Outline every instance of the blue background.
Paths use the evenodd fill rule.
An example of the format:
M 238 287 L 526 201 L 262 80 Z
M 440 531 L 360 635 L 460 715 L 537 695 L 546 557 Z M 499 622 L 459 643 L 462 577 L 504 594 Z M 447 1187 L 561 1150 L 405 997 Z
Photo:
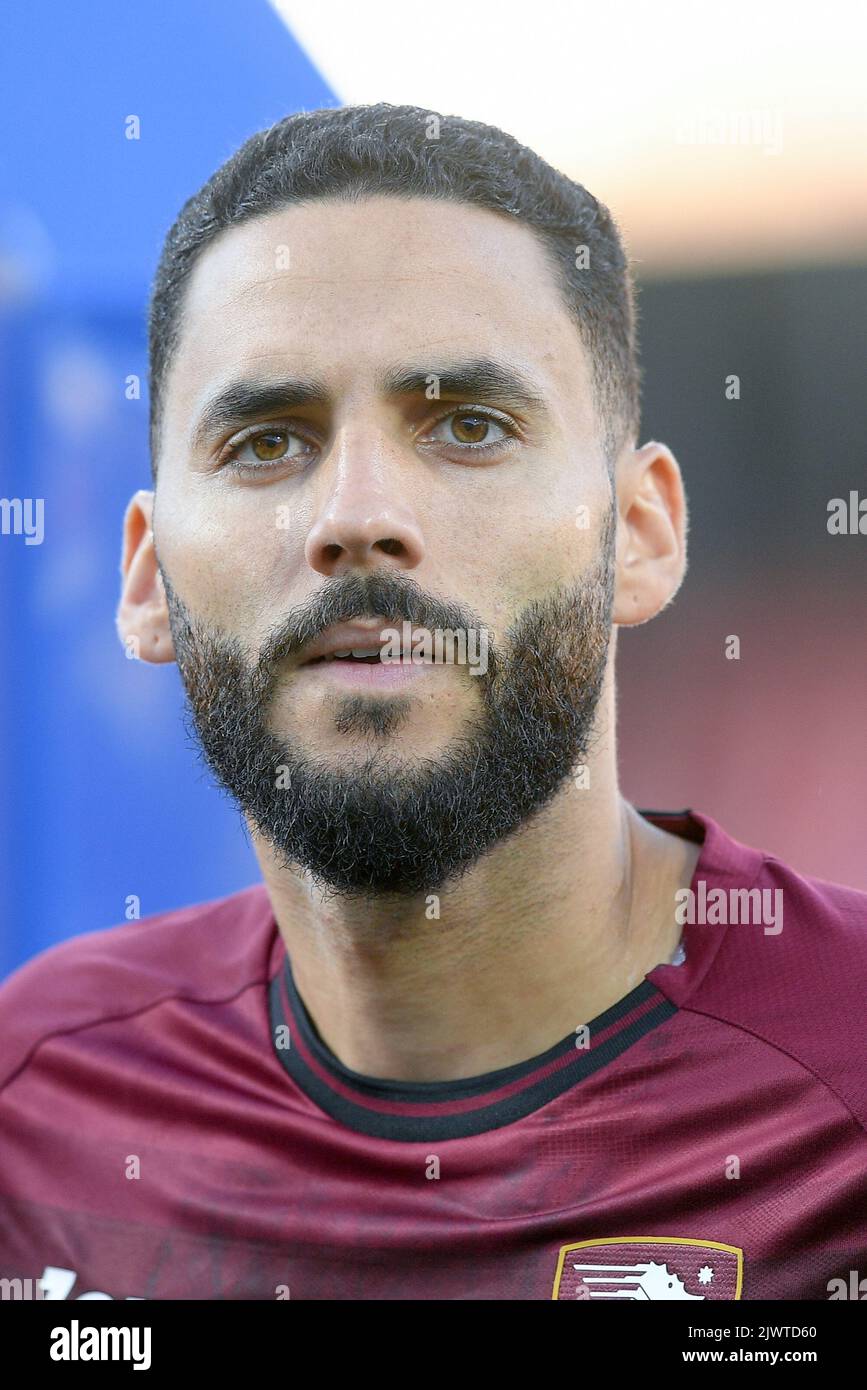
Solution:
M 139 896 L 141 916 L 228 893 L 260 877 L 239 813 L 214 789 L 185 732 L 178 669 L 128 660 L 115 632 L 123 512 L 134 490 L 151 485 L 147 449 L 146 304 L 163 238 L 184 202 L 251 133 L 298 109 L 337 105 L 334 96 L 266 2 L 20 5 L 4 6 L 0 39 L 3 95 L 0 136 L 0 495 L 45 499 L 45 541 L 28 547 L 23 536 L 0 536 L 0 758 L 1 975 L 56 940 L 124 921 L 127 895 Z M 142 380 L 141 399 L 125 398 L 130 373 Z M 140 117 L 141 139 L 125 138 L 127 116 Z

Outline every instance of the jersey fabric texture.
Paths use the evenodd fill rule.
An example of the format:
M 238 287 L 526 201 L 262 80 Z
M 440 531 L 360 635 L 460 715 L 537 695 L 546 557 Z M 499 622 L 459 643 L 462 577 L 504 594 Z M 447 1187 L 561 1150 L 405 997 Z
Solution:
M 218 1299 L 827 1299 L 833 1282 L 867 1274 L 867 1063 L 864 1016 L 867 987 L 867 894 L 799 874 L 776 858 L 740 844 L 702 813 L 644 811 L 648 821 L 702 845 L 692 883 L 698 921 L 686 920 L 678 963 L 659 965 L 627 996 L 540 1056 L 482 1076 L 425 1085 L 367 1078 L 343 1066 L 320 1039 L 299 995 L 263 883 L 222 899 L 88 934 L 48 950 L 17 971 L 0 990 L 0 1278 L 34 1282 L 48 1298 Z M 773 922 L 743 921 L 745 893 L 753 904 L 782 905 Z

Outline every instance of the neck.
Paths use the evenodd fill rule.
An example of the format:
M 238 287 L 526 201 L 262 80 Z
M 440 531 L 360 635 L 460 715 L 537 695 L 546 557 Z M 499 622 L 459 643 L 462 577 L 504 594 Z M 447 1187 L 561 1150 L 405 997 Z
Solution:
M 462 880 L 433 897 L 388 897 L 374 902 L 324 896 L 303 874 L 281 870 L 271 849 L 250 829 L 298 990 L 321 1038 L 344 1065 L 367 1076 L 409 1081 L 451 1080 L 497 1070 L 538 1055 L 609 1008 L 675 952 L 680 933 L 674 917 L 675 891 L 690 884 L 700 848 L 652 826 L 619 796 L 613 771 L 594 794 L 568 786 L 523 830 L 492 850 Z

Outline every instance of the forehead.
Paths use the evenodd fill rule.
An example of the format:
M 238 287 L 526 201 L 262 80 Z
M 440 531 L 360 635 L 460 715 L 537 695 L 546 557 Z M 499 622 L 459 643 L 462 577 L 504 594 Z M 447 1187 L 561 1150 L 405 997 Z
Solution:
M 186 288 L 178 348 L 170 375 L 168 395 L 186 416 L 221 381 L 245 372 L 302 371 L 326 378 L 335 392 L 357 388 L 403 360 L 438 362 L 485 355 L 507 359 L 536 379 L 540 392 L 552 396 L 565 390 L 573 400 L 590 392 L 588 366 L 574 321 L 566 308 L 555 272 L 534 232 L 518 220 L 479 207 L 427 199 L 377 196 L 350 203 L 328 198 L 285 207 L 222 232 L 199 258 Z

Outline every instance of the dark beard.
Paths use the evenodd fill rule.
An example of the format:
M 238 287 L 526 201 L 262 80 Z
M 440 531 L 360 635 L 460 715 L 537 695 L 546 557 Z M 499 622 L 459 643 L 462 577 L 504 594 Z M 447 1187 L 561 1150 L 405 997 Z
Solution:
M 483 627 L 469 610 L 428 597 L 412 580 L 388 570 L 328 580 L 305 608 L 292 611 L 251 665 L 239 642 L 193 620 L 163 571 L 174 644 L 196 735 L 213 774 L 274 849 L 282 866 L 306 868 L 320 885 L 342 895 L 431 893 L 457 877 L 550 801 L 578 763 L 586 760 L 603 683 L 611 629 L 615 511 L 606 520 L 598 562 L 572 589 L 561 589 L 525 607 L 500 650 L 489 644 L 487 673 L 474 676 L 456 666 L 455 676 L 477 687 L 479 711 L 440 757 L 409 768 L 382 748 L 341 768 L 310 760 L 296 743 L 274 735 L 267 722 L 279 662 L 334 622 L 381 617 L 385 626 L 407 622 L 427 630 Z M 337 707 L 336 728 L 382 738 L 400 726 L 406 716 L 406 699 L 352 696 Z

